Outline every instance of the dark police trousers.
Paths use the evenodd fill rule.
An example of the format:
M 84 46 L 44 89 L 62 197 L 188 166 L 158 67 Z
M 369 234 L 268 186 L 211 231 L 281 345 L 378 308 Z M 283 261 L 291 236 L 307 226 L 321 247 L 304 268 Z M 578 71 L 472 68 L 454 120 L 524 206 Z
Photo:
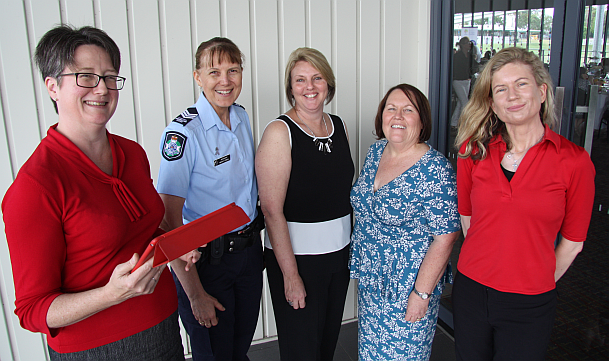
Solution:
M 232 252 L 224 252 L 218 264 L 210 264 L 209 256 L 201 259 L 197 264 L 197 268 L 202 285 L 206 292 L 217 299 L 224 306 L 225 311 L 216 310 L 219 324 L 208 329 L 200 325 L 193 315 L 190 302 L 182 286 L 174 274 L 179 303 L 178 308 L 181 320 L 190 338 L 193 361 L 237 361 L 248 360 L 247 353 L 255 331 L 258 318 L 262 288 L 262 280 L 263 260 L 260 233 L 256 232 L 252 245 L 240 251 Z

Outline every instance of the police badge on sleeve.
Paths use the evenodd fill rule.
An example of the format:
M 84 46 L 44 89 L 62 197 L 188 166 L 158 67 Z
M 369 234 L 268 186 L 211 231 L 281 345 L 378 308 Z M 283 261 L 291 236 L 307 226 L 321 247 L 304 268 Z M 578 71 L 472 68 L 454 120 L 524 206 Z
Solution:
M 187 140 L 187 137 L 180 133 L 175 131 L 168 131 L 165 135 L 164 143 L 163 147 L 162 156 L 168 161 L 172 161 L 180 159 L 183 156 L 185 144 Z

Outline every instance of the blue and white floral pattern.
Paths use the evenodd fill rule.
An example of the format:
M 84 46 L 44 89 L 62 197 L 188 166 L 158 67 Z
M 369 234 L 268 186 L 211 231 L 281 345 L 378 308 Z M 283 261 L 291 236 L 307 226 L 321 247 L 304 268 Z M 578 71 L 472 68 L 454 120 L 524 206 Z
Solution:
M 452 282 L 452 273 L 449 265 L 444 276 L 433 291 L 427 313 L 421 322 L 409 323 L 404 320 L 409 295 L 412 290 L 420 266 L 433 239 L 433 235 L 442 235 L 460 230 L 460 221 L 457 209 L 456 175 L 450 163 L 443 155 L 431 147 L 421 159 L 405 172 L 374 192 L 373 187 L 378 165 L 388 141 L 383 139 L 374 143 L 370 148 L 358 179 L 351 191 L 351 202 L 355 215 L 355 226 L 353 230 L 349 265 L 351 278 L 358 279 L 359 360 L 428 360 L 437 322 L 439 301 L 445 282 Z

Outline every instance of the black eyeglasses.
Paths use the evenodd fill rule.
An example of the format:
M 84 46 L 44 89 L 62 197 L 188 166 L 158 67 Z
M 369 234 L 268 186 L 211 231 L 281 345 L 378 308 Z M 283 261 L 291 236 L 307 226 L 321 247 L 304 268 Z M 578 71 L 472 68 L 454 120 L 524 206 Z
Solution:
M 76 85 L 80 87 L 89 88 L 94 88 L 98 86 L 101 79 L 103 79 L 107 88 L 111 90 L 121 90 L 124 86 L 126 78 L 120 76 L 112 75 L 101 76 L 93 73 L 67 73 L 61 74 L 58 77 L 70 75 L 74 75 L 76 79 Z

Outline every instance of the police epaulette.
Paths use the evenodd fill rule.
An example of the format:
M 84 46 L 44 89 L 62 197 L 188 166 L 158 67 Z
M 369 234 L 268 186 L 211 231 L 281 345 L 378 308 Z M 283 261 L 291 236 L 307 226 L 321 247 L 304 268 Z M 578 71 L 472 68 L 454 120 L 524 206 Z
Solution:
M 198 113 L 196 107 L 192 107 L 187 109 L 175 118 L 173 121 L 183 125 L 183 126 L 187 125 L 190 121 L 198 115 Z
M 242 105 L 237 103 L 233 103 L 233 105 L 240 107 L 245 110 L 245 107 Z

